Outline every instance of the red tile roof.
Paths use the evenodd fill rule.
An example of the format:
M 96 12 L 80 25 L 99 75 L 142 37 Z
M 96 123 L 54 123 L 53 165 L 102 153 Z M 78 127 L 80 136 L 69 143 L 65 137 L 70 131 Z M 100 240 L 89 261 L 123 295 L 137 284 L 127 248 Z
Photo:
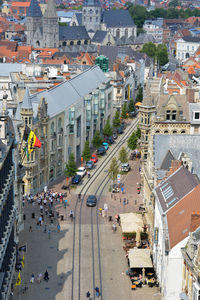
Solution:
M 191 215 L 195 212 L 200 212 L 200 184 L 198 184 L 195 188 L 179 201 L 167 212 L 168 230 L 169 231 L 170 247 L 171 249 L 180 242 L 187 237 L 190 231 L 191 219 Z

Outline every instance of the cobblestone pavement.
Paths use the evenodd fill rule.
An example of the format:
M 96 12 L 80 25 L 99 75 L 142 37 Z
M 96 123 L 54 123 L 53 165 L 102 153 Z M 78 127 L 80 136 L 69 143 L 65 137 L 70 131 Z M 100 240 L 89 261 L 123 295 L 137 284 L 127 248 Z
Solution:
M 75 202 L 77 197 L 75 189 L 71 189 L 71 195 L 67 190 L 67 195 L 68 205 L 65 210 L 63 203 L 57 202 L 54 207 L 55 216 L 57 212 L 64 217 L 64 221 L 60 221 L 61 231 L 57 233 L 57 219 L 51 225 L 48 216 L 44 216 L 44 224 L 39 228 L 36 223 L 40 215 L 39 205 L 25 204 L 24 211 L 26 218 L 24 228 L 20 235 L 20 246 L 27 244 L 27 250 L 25 254 L 25 266 L 21 273 L 22 281 L 22 285 L 14 288 L 14 297 L 10 298 L 16 300 L 41 300 L 51 299 L 64 300 L 62 299 L 71 300 L 70 294 L 71 288 L 71 269 L 73 233 L 73 225 L 68 216 L 70 208 L 74 210 Z M 131 287 L 130 279 L 124 274 L 128 267 L 123 248 L 123 244 L 120 226 L 114 235 L 111 229 L 111 224 L 104 218 L 99 216 L 100 230 L 101 249 L 102 269 L 102 281 L 104 300 L 126 300 L 130 299 L 139 300 L 157 300 L 161 299 L 158 289 L 145 286 L 132 292 Z M 100 200 L 100 208 L 107 202 L 109 210 L 109 215 L 114 216 L 119 213 L 137 211 L 140 203 L 142 203 L 142 196 L 137 194 L 137 187 L 140 181 L 139 171 L 140 161 L 130 161 L 132 169 L 127 175 L 123 175 L 121 180 L 124 182 L 125 194 L 119 193 L 112 197 L 110 192 L 108 192 L 109 186 L 106 189 Z M 32 273 L 37 277 L 38 272 L 44 273 L 47 269 L 50 277 L 49 283 L 42 280 L 40 284 L 35 281 L 32 285 L 29 281 Z M 62 185 L 66 183 L 65 180 L 51 187 L 51 190 L 64 192 L 61 189 Z M 82 227 L 83 232 L 89 226 L 86 215 Z M 85 294 L 89 288 L 86 286 L 80 299 L 86 299 Z M 128 205 L 123 205 L 123 198 L 128 199 Z M 24 286 L 28 286 L 28 290 L 23 293 Z M 47 224 L 47 232 L 44 232 L 44 225 Z M 35 218 L 32 218 L 32 213 L 35 213 Z M 28 231 L 32 225 L 32 232 Z M 88 276 L 86 268 L 85 276 Z M 17 277 L 17 273 L 15 273 L 15 281 Z M 85 177 L 84 181 L 89 180 Z

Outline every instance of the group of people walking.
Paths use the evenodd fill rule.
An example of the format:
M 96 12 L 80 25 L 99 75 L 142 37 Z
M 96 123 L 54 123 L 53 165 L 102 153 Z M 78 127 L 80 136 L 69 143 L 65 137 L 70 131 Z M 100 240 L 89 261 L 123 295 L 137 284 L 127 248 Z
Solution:
M 96 295 L 96 297 L 99 297 L 100 295 L 100 291 L 99 287 L 95 287 L 95 290 L 94 288 Z M 88 298 L 90 300 L 91 299 L 91 295 L 89 291 L 86 293 L 86 298 Z
M 45 275 L 41 275 L 43 274 L 41 273 L 38 274 L 36 279 L 38 283 L 41 283 L 42 279 L 42 276 L 43 278 L 47 283 L 49 280 L 49 275 L 47 269 L 44 274 Z M 35 279 L 35 276 L 33 272 L 30 279 L 30 283 L 34 283 Z

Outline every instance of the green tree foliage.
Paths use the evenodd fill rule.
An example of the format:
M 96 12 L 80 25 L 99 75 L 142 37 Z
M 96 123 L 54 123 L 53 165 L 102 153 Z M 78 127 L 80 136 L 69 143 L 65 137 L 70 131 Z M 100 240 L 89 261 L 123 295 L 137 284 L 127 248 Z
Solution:
M 120 114 L 118 110 L 115 112 L 115 115 L 113 119 L 113 125 L 115 128 L 119 127 L 120 123 Z
M 156 45 L 154 43 L 150 42 L 146 43 L 145 43 L 142 48 L 141 51 L 141 52 L 146 53 L 149 57 L 154 58 L 156 55 Z
M 176 9 L 172 7 L 175 6 L 176 2 L 180 2 L 181 1 L 173 0 L 170 8 L 168 9 L 161 8 L 157 8 L 153 10 L 148 11 L 145 7 L 137 5 L 135 7 L 135 5 L 131 3 L 127 3 L 126 5 L 129 11 L 129 12 L 138 28 L 138 29 L 143 27 L 144 21 L 147 19 L 154 19 L 160 17 L 165 18 L 163 19 L 183 18 L 188 18 L 193 16 L 198 17 L 200 16 L 200 10 L 196 9 L 192 10 L 193 9 L 185 9 L 187 10 L 181 9 Z
M 176 6 L 180 6 L 180 1 L 178 0 L 171 0 L 173 1 L 169 2 L 168 7 L 174 7 L 175 9 Z
M 59 22 L 59 26 L 68 26 L 68 24 L 64 22 Z
M 136 98 L 136 102 L 142 102 L 143 100 L 143 88 L 141 87 L 139 87 L 138 92 Z
M 141 136 L 141 131 L 139 127 L 137 127 L 137 129 L 135 133 L 137 138 L 139 139 Z
M 123 119 L 123 120 L 127 118 L 127 112 L 128 114 L 127 105 L 125 102 L 122 107 L 121 119 Z
M 128 112 L 134 112 L 135 111 L 135 107 L 133 98 L 132 97 L 129 101 L 128 106 Z
M 114 157 L 111 162 L 108 172 L 109 176 L 113 181 L 117 179 L 117 174 L 119 173 L 119 169 L 116 158 Z
M 161 66 L 165 65 L 168 61 L 168 54 L 166 45 L 162 44 L 159 44 L 157 47 L 157 58 L 159 66 Z
M 107 137 L 108 137 L 112 136 L 113 132 L 113 130 L 110 124 L 109 118 L 106 122 L 105 126 L 103 130 L 103 135 Z
M 74 155 L 73 153 L 70 153 L 68 164 L 67 162 L 65 168 L 65 173 L 67 177 L 72 177 L 76 174 L 77 170 L 76 164 L 75 160 Z
M 89 145 L 89 141 L 86 141 L 85 144 L 84 149 L 82 155 L 82 156 L 84 160 L 85 161 L 86 161 L 90 160 L 91 156 L 91 153 Z
M 94 137 L 93 138 L 92 143 L 95 148 L 99 148 L 102 144 L 103 140 L 101 136 L 99 131 L 97 130 L 95 133 Z
M 132 5 L 129 6 L 129 12 L 133 19 L 135 24 L 138 28 L 142 28 L 145 20 L 147 17 L 147 12 L 145 7 L 137 5 L 136 6 L 132 4 Z
M 133 132 L 130 137 L 129 137 L 127 142 L 129 149 L 134 150 L 136 149 L 137 145 L 137 141 L 138 139 L 135 133 L 136 132 Z
M 119 153 L 119 159 L 121 163 L 126 163 L 128 160 L 128 155 L 126 150 L 125 147 L 122 147 Z

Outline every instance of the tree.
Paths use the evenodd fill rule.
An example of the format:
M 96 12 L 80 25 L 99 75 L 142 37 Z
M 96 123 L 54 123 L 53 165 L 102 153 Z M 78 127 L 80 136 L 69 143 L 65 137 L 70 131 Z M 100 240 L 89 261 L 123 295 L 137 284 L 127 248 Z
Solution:
M 172 1 L 168 3 L 168 7 L 174 7 L 175 9 L 175 7 L 180 5 L 180 1 L 178 0 L 172 0 Z
M 134 131 L 128 139 L 127 143 L 129 148 L 132 150 L 136 149 L 137 145 L 137 137 L 135 133 Z
M 122 163 L 126 163 L 128 161 L 128 157 L 127 152 L 125 148 L 126 147 L 122 147 L 119 153 L 119 159 L 121 162 Z
M 142 102 L 143 100 L 143 91 L 142 87 L 139 87 L 138 92 L 136 98 L 136 102 Z
M 145 43 L 142 48 L 141 51 L 141 52 L 146 53 L 149 57 L 154 58 L 156 54 L 156 45 L 154 43 L 150 42 L 146 43 Z
M 125 102 L 122 107 L 121 119 L 123 119 L 123 120 L 127 118 L 127 105 Z
M 75 160 L 74 155 L 73 153 L 70 153 L 69 160 L 67 164 L 66 162 L 65 173 L 67 177 L 72 177 L 76 174 L 77 170 L 76 164 Z
M 115 115 L 113 121 L 113 125 L 115 128 L 119 127 L 120 123 L 120 114 L 118 110 L 115 112 Z
M 106 122 L 105 126 L 103 130 L 103 135 L 107 137 L 108 137 L 112 136 L 113 132 L 113 130 L 110 124 L 109 118 Z
M 84 149 L 82 155 L 82 156 L 84 160 L 84 161 L 88 161 L 91 157 L 90 147 L 89 146 L 89 141 L 86 141 L 85 144 Z
M 134 100 L 131 98 L 129 101 L 128 108 L 128 112 L 134 112 L 135 110 Z
M 141 136 L 141 131 L 139 127 L 137 127 L 137 129 L 135 133 L 137 138 L 139 139 Z
M 129 12 L 134 21 L 135 25 L 139 28 L 142 28 L 145 20 L 147 16 L 147 12 L 145 7 L 138 5 L 133 5 L 132 3 L 132 7 L 130 4 L 129 7 Z
M 119 172 L 119 170 L 116 158 L 114 157 L 111 162 L 108 172 L 109 176 L 113 181 L 117 179 L 117 176 Z
M 157 47 L 157 58 L 159 65 L 160 66 L 161 66 L 165 65 L 168 61 L 168 54 L 166 45 L 162 44 L 159 44 Z
M 102 144 L 103 140 L 101 136 L 99 131 L 97 130 L 95 133 L 94 137 L 93 138 L 92 143 L 95 148 L 99 148 Z

